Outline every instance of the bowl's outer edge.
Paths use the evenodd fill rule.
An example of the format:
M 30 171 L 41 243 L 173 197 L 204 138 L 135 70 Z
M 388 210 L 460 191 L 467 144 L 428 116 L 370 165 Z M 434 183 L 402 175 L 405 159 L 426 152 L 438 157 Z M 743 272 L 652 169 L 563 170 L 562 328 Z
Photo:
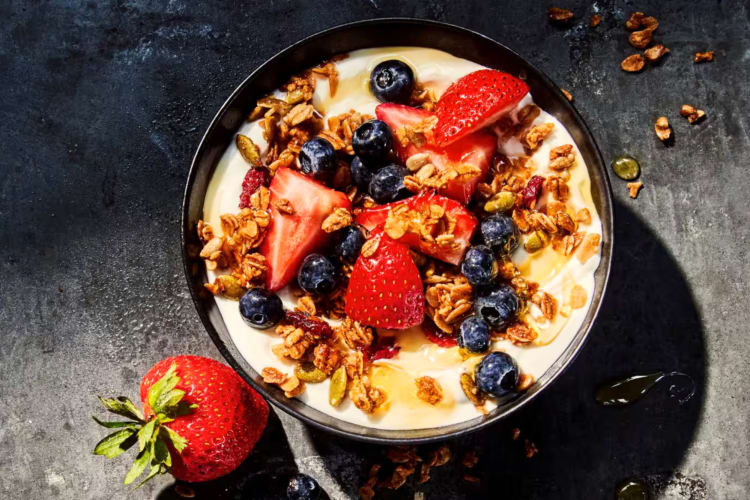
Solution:
M 408 18 L 386 18 L 354 22 L 334 27 L 310 36 L 277 53 L 251 73 L 227 99 L 215 116 L 201 140 L 192 161 L 183 199 L 181 225 L 181 239 L 184 269 L 192 297 L 201 320 L 222 356 L 249 384 L 280 409 L 318 428 L 342 436 L 364 441 L 385 444 L 416 444 L 446 439 L 479 430 L 501 419 L 526 404 L 556 379 L 573 360 L 583 346 L 601 306 L 609 278 L 612 259 L 614 217 L 611 188 L 602 156 L 590 131 L 581 116 L 549 78 L 509 48 L 479 33 L 451 24 Z M 603 232 L 601 262 L 596 272 L 596 286 L 592 305 L 579 332 L 560 358 L 531 389 L 505 406 L 493 410 L 488 417 L 481 417 L 457 424 L 430 429 L 402 430 L 376 429 L 342 421 L 312 408 L 295 399 L 287 399 L 279 389 L 264 383 L 258 373 L 249 366 L 234 348 L 212 297 L 202 286 L 206 279 L 205 270 L 198 256 L 200 244 L 195 233 L 195 225 L 202 212 L 202 204 L 211 173 L 255 99 L 277 88 L 292 74 L 305 69 L 337 54 L 361 48 L 388 45 L 433 47 L 527 78 L 536 102 L 544 109 L 554 115 L 568 128 L 586 160 L 592 180 L 592 194 L 601 218 Z

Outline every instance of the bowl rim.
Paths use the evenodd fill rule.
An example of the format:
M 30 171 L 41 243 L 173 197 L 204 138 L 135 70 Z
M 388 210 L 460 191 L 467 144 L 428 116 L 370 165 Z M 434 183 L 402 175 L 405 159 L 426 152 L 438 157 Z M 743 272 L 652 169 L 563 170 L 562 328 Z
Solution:
M 255 390 L 274 406 L 316 428 L 341 437 L 377 444 L 420 444 L 441 441 L 476 432 L 496 423 L 528 404 L 552 384 L 575 360 L 587 340 L 600 312 L 608 287 L 612 265 L 614 241 L 614 213 L 612 187 L 601 151 L 585 120 L 551 79 L 522 56 L 502 43 L 476 31 L 453 24 L 437 21 L 405 17 L 387 17 L 349 22 L 325 29 L 307 36 L 279 51 L 259 65 L 241 82 L 221 105 L 203 134 L 192 158 L 181 205 L 180 238 L 184 273 L 194 305 L 204 327 L 226 362 Z M 270 392 L 246 372 L 230 352 L 211 321 L 191 280 L 191 259 L 188 246 L 188 233 L 195 230 L 190 223 L 189 210 L 191 194 L 200 168 L 199 160 L 208 140 L 233 102 L 274 60 L 281 58 L 318 39 L 343 31 L 380 25 L 429 25 L 437 29 L 457 31 L 467 36 L 477 38 L 515 57 L 526 66 L 527 70 L 546 87 L 556 90 L 562 105 L 582 132 L 582 140 L 590 144 L 595 162 L 587 168 L 600 170 L 603 189 L 601 195 L 602 208 L 607 217 L 600 215 L 603 237 L 600 262 L 596 274 L 604 265 L 604 271 L 600 277 L 602 285 L 598 302 L 591 304 L 587 314 L 591 316 L 586 325 L 586 318 L 566 350 L 573 349 L 568 358 L 550 376 L 539 390 L 518 399 L 516 403 L 470 426 L 431 436 L 421 437 L 387 437 L 356 433 L 330 426 L 298 411 Z M 335 420 L 368 431 L 378 430 L 382 433 L 408 433 L 424 429 L 381 429 L 345 421 L 324 413 Z M 451 425 L 446 428 L 469 423 L 475 418 Z M 564 357 L 564 351 L 550 369 Z M 423 47 L 431 47 L 428 41 Z

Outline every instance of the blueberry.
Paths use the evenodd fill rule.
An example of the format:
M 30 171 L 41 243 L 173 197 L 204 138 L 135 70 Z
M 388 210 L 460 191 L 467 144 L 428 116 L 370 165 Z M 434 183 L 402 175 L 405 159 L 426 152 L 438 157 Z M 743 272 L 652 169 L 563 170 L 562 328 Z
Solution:
M 304 258 L 298 272 L 297 278 L 299 286 L 307 293 L 320 295 L 332 292 L 336 286 L 339 275 L 339 266 L 331 259 L 325 256 L 313 253 Z
M 393 142 L 392 134 L 390 129 L 386 123 L 380 120 L 369 120 L 361 125 L 354 131 L 352 139 L 352 146 L 355 153 L 361 157 L 376 159 L 385 159 L 391 150 Z
M 387 203 L 408 197 L 412 194 L 404 187 L 404 179 L 408 172 L 406 168 L 395 164 L 391 164 L 383 167 L 374 174 L 370 182 L 368 191 L 371 197 L 378 203 Z
M 373 70 L 370 76 L 370 88 L 375 97 L 382 102 L 392 102 L 408 104 L 414 85 L 414 75 L 412 70 L 406 63 L 396 60 L 387 60 L 377 65 Z
M 495 214 L 481 221 L 480 228 L 480 232 L 483 242 L 494 251 L 507 254 L 513 251 L 518 245 L 519 237 L 519 233 L 517 228 L 511 217 L 503 214 Z
M 287 489 L 287 498 L 290 500 L 315 500 L 321 497 L 321 488 L 313 478 L 304 474 L 299 473 L 294 475 L 290 480 Z
M 487 324 L 482 318 L 475 316 L 471 316 L 463 320 L 459 328 L 458 345 L 466 349 L 471 352 L 478 353 L 486 352 L 489 348 L 490 342 L 490 330 Z
M 355 262 L 360 253 L 361 248 L 366 239 L 361 229 L 355 225 L 350 225 L 337 232 L 337 240 L 335 244 L 335 253 L 343 261 L 351 263 Z
M 318 180 L 324 181 L 329 179 L 337 169 L 337 160 L 335 151 L 330 142 L 320 137 L 316 137 L 303 144 L 299 154 L 299 161 L 302 172 Z
M 486 286 L 492 283 L 496 276 L 498 271 L 498 267 L 491 249 L 483 245 L 479 245 L 468 248 L 461 266 L 461 271 L 469 283 L 476 287 Z
M 264 329 L 276 325 L 284 316 L 284 312 L 282 302 L 278 295 L 261 288 L 251 288 L 240 298 L 239 305 L 240 312 L 244 320 L 250 325 L 254 327 Z
M 475 378 L 477 386 L 480 390 L 496 397 L 500 397 L 512 391 L 514 391 L 518 383 L 519 373 L 517 365 L 514 359 L 509 355 L 503 352 L 492 352 L 483 358 L 476 367 L 475 372 Z
M 373 175 L 373 171 L 369 166 L 365 164 L 359 156 L 355 156 L 350 163 L 350 176 L 353 184 L 362 190 L 367 191 L 369 188 L 369 184 Z
M 513 288 L 506 284 L 502 284 L 496 287 L 483 290 L 480 290 L 475 299 L 474 306 L 476 314 L 483 318 L 493 329 L 501 329 L 507 327 L 517 315 L 520 309 L 521 303 Z

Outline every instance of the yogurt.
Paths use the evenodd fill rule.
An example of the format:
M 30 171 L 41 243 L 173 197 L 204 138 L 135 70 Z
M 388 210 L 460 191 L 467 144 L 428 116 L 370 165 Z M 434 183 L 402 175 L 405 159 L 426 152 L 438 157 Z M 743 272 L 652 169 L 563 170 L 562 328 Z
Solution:
M 387 402 L 373 414 L 362 413 L 347 397 L 336 409 L 328 403 L 329 381 L 308 385 L 298 398 L 315 409 L 348 422 L 381 429 L 419 429 L 455 424 L 482 415 L 463 393 L 459 381 L 461 372 L 471 369 L 479 358 L 462 359 L 457 347 L 443 348 L 429 342 L 417 327 L 397 333 L 400 350 L 398 357 L 374 361 L 371 379 L 373 384 L 387 392 Z M 514 252 L 512 259 L 527 280 L 539 283 L 540 289 L 555 297 L 561 307 L 567 304 L 572 289 L 576 284 L 586 291 L 585 306 L 571 310 L 567 317 L 558 313 L 551 323 L 538 320 L 533 307 L 526 320 L 539 331 L 539 338 L 531 345 L 517 346 L 506 340 L 493 341 L 492 350 L 504 350 L 516 360 L 522 372 L 539 379 L 563 353 L 583 323 L 594 293 L 594 274 L 600 262 L 599 252 L 583 262 L 575 257 L 563 257 L 549 246 L 533 254 L 526 253 L 522 247 Z M 335 97 L 329 97 L 328 79 L 319 78 L 312 103 L 326 118 L 352 110 L 373 115 L 378 102 L 368 89 L 370 71 L 380 62 L 391 59 L 401 59 L 412 67 L 417 80 L 425 87 L 433 89 L 438 97 L 453 81 L 484 67 L 438 50 L 412 47 L 390 47 L 353 51 L 346 58 L 335 63 L 339 74 L 339 84 Z M 558 175 L 547 167 L 550 149 L 572 143 L 576 152 L 576 165 L 569 169 L 570 198 L 567 203 L 573 213 L 586 207 L 591 215 L 591 223 L 580 225 L 580 231 L 601 235 L 602 226 L 591 195 L 589 173 L 570 134 L 558 120 L 542 110 L 533 125 L 552 122 L 556 126 L 530 158 L 536 165 L 535 175 Z M 232 339 L 244 358 L 258 372 L 269 366 L 290 374 L 296 364 L 280 360 L 272 353 L 271 346 L 281 341 L 273 329 L 263 331 L 252 328 L 243 321 L 236 301 L 217 296 L 215 300 Z M 248 166 L 233 143 L 224 153 L 213 174 L 204 200 L 203 219 L 220 231 L 220 214 L 237 212 L 241 185 Z M 443 388 L 443 399 L 435 407 L 417 398 L 414 379 L 426 375 L 435 378 Z M 249 136 L 265 154 L 266 145 L 258 122 L 244 124 L 237 132 Z M 499 150 L 511 157 L 525 153 L 518 139 L 512 138 L 505 142 L 499 141 Z M 279 293 L 286 308 L 293 309 L 296 301 L 286 288 Z M 527 95 L 512 113 L 533 102 L 533 96 Z M 489 399 L 486 408 L 491 411 L 495 404 Z M 209 280 L 216 276 L 209 271 Z

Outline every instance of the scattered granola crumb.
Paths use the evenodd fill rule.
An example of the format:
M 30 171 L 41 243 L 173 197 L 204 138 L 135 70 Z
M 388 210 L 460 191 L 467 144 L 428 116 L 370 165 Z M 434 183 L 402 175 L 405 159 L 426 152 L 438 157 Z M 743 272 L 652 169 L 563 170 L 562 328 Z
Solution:
M 687 104 L 683 104 L 680 111 L 681 116 L 686 117 L 690 124 L 694 123 L 700 120 L 706 116 L 705 110 L 698 109 L 692 106 Z
M 368 240 L 364 243 L 361 249 L 361 255 L 366 258 L 372 256 L 376 252 L 379 245 L 380 240 L 379 236 Z
M 512 431 L 512 440 L 518 440 L 521 434 L 521 430 L 518 428 L 514 428 Z
M 661 44 L 657 44 L 646 50 L 645 49 L 644 55 L 647 60 L 652 63 L 655 63 L 665 55 L 670 52 L 670 49 Z
M 564 170 L 573 166 L 576 158 L 574 149 L 572 144 L 565 144 L 551 149 L 549 155 L 550 162 L 548 166 L 554 170 Z
M 568 101 L 572 102 L 573 101 L 573 97 L 571 93 L 568 91 L 564 89 L 561 89 L 562 92 L 568 100 Z
M 643 186 L 643 183 L 639 181 L 640 182 L 636 182 L 628 183 L 627 186 L 628 191 L 631 198 L 636 199 L 639 193 Z
M 522 141 L 523 145 L 530 151 L 536 150 L 541 144 L 546 137 L 550 134 L 554 127 L 554 123 L 546 123 L 532 127 L 525 135 Z
M 593 14 L 590 18 L 589 24 L 592 28 L 597 26 L 601 23 L 602 19 L 598 14 Z
M 659 116 L 655 122 L 654 129 L 656 134 L 661 141 L 668 141 L 671 137 L 671 129 L 667 117 L 663 116 Z
M 642 54 L 634 54 L 625 58 L 621 63 L 621 69 L 627 72 L 638 72 L 642 70 L 645 65 L 645 60 Z
M 714 55 L 714 51 L 706 51 L 704 52 L 699 52 L 695 53 L 694 58 L 694 63 L 710 62 L 713 61 Z
M 650 44 L 653 39 L 653 33 L 656 28 L 646 28 L 642 30 L 635 31 L 629 35 L 629 43 L 634 47 L 640 49 L 644 49 Z
M 316 316 L 316 308 L 315 303 L 311 296 L 305 295 L 299 298 L 297 302 L 296 309 L 302 312 L 306 313 L 311 316 Z
M 631 31 L 634 31 L 638 29 L 642 26 L 642 21 L 645 17 L 645 13 L 641 12 L 632 12 L 629 17 L 625 24 L 626 28 Z
M 524 440 L 525 456 L 527 458 L 531 458 L 536 454 L 539 452 L 539 451 L 535 444 L 531 441 L 527 439 Z
M 578 222 L 584 224 L 590 224 L 592 219 L 591 216 L 590 212 L 587 208 L 583 208 L 577 212 L 575 218 L 576 222 Z
M 422 400 L 432 405 L 438 404 L 443 399 L 443 392 L 441 386 L 434 378 L 427 376 L 416 378 L 417 392 L 417 397 Z
M 548 15 L 550 20 L 557 23 L 564 24 L 568 24 L 574 15 L 572 11 L 568 9 L 560 8 L 556 7 L 552 7 L 548 9 Z
M 174 487 L 175 493 L 179 496 L 183 498 L 194 498 L 196 494 L 194 490 L 190 486 L 183 484 L 176 484 Z
M 586 235 L 581 244 L 578 252 L 577 257 L 581 263 L 585 263 L 590 258 L 598 253 L 601 240 L 601 235 L 596 233 L 591 233 Z
M 476 452 L 472 450 L 466 453 L 463 457 L 461 463 L 464 467 L 469 468 L 473 468 L 478 462 L 478 457 Z
M 463 475 L 463 479 L 468 482 L 475 483 L 476 483 L 480 482 L 480 478 L 474 475 L 468 473 Z

